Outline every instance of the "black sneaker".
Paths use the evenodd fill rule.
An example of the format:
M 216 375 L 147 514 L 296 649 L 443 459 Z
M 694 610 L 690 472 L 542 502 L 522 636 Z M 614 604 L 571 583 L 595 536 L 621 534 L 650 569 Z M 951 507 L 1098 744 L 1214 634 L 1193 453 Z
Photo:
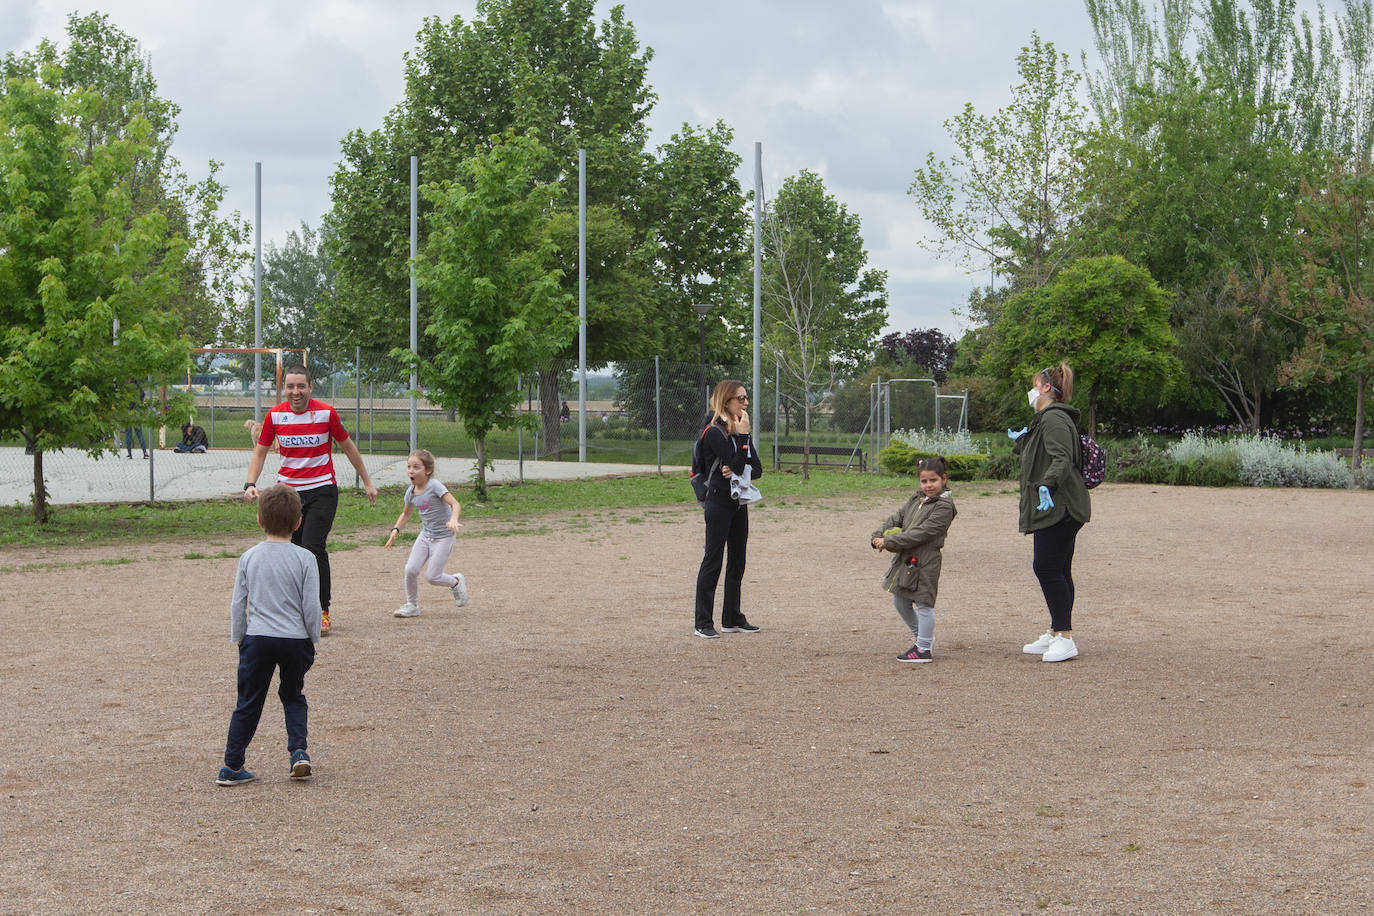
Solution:
M 698 637 L 710 639 L 719 638 L 721 634 L 713 627 L 710 626 L 706 627 L 696 627 L 693 634 Z
M 932 649 L 921 650 L 918 646 L 913 645 L 908 651 L 898 656 L 897 659 L 902 662 L 911 663 L 928 663 L 933 661 Z
M 291 763 L 290 774 L 293 779 L 302 779 L 309 778 L 312 774 L 312 764 L 308 753 L 304 750 L 297 750 L 291 754 Z
M 760 631 L 760 627 L 751 624 L 746 621 L 741 621 L 739 624 L 731 626 L 724 625 L 719 629 L 723 633 L 756 633 Z

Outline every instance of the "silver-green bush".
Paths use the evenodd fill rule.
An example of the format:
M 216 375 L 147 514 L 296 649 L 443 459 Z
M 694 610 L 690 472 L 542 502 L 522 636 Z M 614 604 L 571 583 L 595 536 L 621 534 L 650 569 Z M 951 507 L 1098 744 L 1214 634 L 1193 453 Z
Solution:
M 1276 438 L 1256 435 L 1226 439 L 1210 439 L 1199 433 L 1190 432 L 1167 450 L 1174 461 L 1185 464 L 1203 459 L 1235 462 L 1241 483 L 1245 485 L 1271 487 L 1348 488 L 1353 484 L 1350 468 L 1333 452 L 1308 451 L 1304 442 L 1293 449 Z
M 941 455 L 986 453 L 986 449 L 975 445 L 968 431 L 951 432 L 942 430 L 904 429 L 893 431 L 891 439 L 903 441 L 915 451 Z

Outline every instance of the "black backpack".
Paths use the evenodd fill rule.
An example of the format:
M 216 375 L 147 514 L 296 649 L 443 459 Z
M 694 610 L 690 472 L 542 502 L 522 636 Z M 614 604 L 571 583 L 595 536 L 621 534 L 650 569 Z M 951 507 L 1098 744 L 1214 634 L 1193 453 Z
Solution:
M 707 425 L 703 430 L 693 448 L 689 472 L 689 481 L 699 504 L 704 504 L 709 492 L 709 482 L 721 463 L 719 457 L 714 461 L 709 470 L 702 470 L 705 458 L 703 447 L 705 434 L 711 429 L 711 425 Z

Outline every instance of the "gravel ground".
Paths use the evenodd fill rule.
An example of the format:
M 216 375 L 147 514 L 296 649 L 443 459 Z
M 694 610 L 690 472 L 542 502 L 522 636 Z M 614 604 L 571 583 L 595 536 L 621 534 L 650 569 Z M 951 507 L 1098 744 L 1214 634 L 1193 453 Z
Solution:
M 465 526 L 449 570 L 467 574 L 473 600 L 459 611 L 442 590 L 421 584 L 421 617 L 397 620 L 404 552 L 369 546 L 335 552 L 335 626 L 306 681 L 316 777 L 289 781 L 280 706 L 272 696 L 248 760 L 259 780 L 229 789 L 213 784 L 235 691 L 227 608 L 236 556 L 249 542 L 133 546 L 62 552 L 7 550 L 0 564 L 3 601 L 0 913 L 545 913 L 550 912 L 1367 913 L 1374 909 L 1370 580 L 1374 493 L 1100 487 L 1076 553 L 1078 660 L 1048 665 L 1019 651 L 1048 624 L 1030 566 L 1030 541 L 1016 534 L 1014 496 L 1003 484 L 957 486 L 959 513 L 946 548 L 933 665 L 899 665 L 894 656 L 911 642 L 878 584 L 885 562 L 866 541 L 900 493 L 754 507 L 745 611 L 764 631 L 708 641 L 691 637 L 691 593 L 703 530 L 694 508 L 629 509 Z

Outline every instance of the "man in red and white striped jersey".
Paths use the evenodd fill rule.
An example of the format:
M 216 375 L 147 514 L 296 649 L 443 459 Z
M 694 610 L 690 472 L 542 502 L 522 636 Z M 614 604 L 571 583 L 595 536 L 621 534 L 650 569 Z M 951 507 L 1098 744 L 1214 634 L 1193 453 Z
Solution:
M 330 616 L 330 569 L 326 543 L 337 511 L 338 489 L 332 458 L 332 445 L 336 442 L 363 482 L 368 500 L 375 504 L 378 492 L 371 480 L 355 443 L 344 428 L 336 411 L 329 405 L 311 398 L 313 387 L 308 371 L 303 366 L 292 366 L 285 371 L 283 385 L 287 400 L 268 411 L 253 451 L 244 490 L 244 500 L 253 501 L 259 496 L 256 484 L 274 438 L 278 444 L 280 460 L 277 482 L 292 487 L 302 499 L 302 519 L 292 536 L 292 542 L 309 550 L 316 556 L 319 572 L 320 603 L 322 610 L 321 635 L 329 634 L 333 625 Z

